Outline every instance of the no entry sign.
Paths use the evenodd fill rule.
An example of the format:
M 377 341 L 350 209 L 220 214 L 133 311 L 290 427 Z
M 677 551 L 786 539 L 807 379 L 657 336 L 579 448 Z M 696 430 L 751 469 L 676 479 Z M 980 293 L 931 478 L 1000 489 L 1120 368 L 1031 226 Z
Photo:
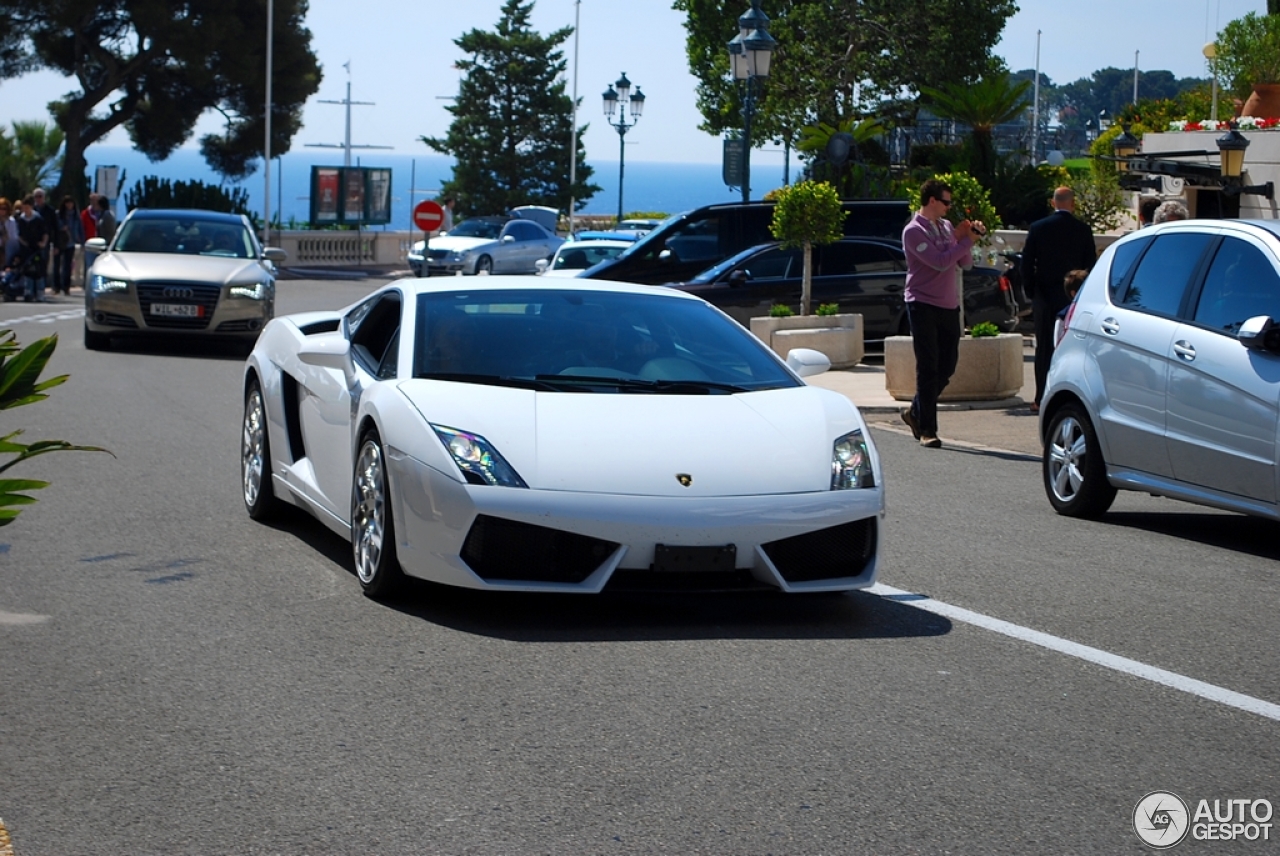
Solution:
M 444 214 L 442 207 L 434 201 L 426 200 L 417 204 L 413 211 L 413 220 L 416 227 L 425 232 L 432 232 L 439 228 L 443 222 Z

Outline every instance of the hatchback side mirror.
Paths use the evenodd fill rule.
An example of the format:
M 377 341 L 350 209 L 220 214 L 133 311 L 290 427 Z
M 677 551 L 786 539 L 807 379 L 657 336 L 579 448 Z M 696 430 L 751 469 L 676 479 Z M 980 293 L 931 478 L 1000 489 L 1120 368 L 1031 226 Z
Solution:
M 1280 327 L 1268 316 L 1263 315 L 1249 318 L 1242 324 L 1237 336 L 1238 340 L 1248 349 L 1273 353 L 1280 353 Z

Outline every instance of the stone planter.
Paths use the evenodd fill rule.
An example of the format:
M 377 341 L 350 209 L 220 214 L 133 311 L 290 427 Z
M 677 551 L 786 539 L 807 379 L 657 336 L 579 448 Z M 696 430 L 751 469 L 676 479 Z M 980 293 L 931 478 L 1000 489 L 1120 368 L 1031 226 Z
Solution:
M 784 359 L 789 351 L 796 348 L 811 348 L 827 356 L 835 370 L 850 368 L 861 362 L 865 352 L 863 318 L 861 314 L 839 314 L 826 316 L 816 316 L 756 317 L 750 319 L 750 331 Z
M 938 401 L 944 402 L 975 400 L 981 401 L 1006 399 L 1020 395 L 1024 377 L 1022 336 L 1018 334 L 1002 334 L 994 337 L 974 338 L 964 335 L 960 341 L 958 367 Z M 910 401 L 915 393 L 915 358 L 911 336 L 886 338 L 884 354 L 887 391 L 897 400 Z

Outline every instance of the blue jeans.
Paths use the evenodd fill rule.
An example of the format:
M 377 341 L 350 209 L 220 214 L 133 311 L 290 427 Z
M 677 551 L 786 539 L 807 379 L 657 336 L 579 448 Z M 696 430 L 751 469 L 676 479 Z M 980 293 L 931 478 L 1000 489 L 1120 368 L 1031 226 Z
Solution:
M 937 437 L 937 399 L 948 384 L 957 364 L 960 333 L 959 310 L 943 308 L 910 300 L 906 304 L 913 340 L 913 346 L 916 362 L 916 393 L 912 401 L 911 411 L 917 422 L 922 436 Z
M 34 278 L 32 277 L 24 277 L 25 285 L 25 300 L 29 302 L 34 299 L 39 302 L 45 301 L 44 291 L 46 286 L 46 281 L 45 277 Z

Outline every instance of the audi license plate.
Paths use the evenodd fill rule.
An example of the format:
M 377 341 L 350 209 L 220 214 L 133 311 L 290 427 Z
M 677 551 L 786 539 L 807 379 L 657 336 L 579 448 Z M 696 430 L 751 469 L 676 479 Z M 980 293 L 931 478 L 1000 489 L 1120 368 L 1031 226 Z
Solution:
M 161 303 L 151 305 L 150 312 L 154 315 L 184 317 L 201 317 L 203 311 L 203 307 L 197 304 L 167 304 Z

